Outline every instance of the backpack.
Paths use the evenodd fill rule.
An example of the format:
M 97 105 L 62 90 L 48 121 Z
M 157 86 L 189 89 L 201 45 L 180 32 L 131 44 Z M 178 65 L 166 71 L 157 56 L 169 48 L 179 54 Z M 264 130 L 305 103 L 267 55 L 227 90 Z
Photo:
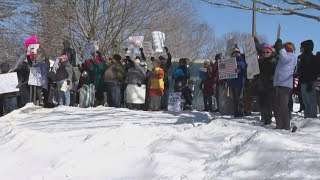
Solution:
M 87 85 L 84 84 L 79 90 L 79 107 L 84 108 L 93 107 L 95 103 L 95 86 L 93 84 Z

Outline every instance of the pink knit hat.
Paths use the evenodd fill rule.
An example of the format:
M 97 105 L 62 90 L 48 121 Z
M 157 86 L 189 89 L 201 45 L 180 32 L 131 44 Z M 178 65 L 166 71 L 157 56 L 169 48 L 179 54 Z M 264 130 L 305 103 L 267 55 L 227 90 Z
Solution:
M 270 45 L 266 45 L 263 47 L 263 51 L 272 52 L 273 51 L 271 46 Z

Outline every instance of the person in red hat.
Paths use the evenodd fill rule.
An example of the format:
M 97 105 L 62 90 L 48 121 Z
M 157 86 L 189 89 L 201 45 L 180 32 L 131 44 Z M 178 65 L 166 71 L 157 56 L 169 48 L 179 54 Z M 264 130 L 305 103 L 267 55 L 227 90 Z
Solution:
M 293 78 L 297 61 L 297 59 L 294 54 L 295 48 L 293 43 L 289 42 L 282 44 L 282 40 L 278 39 L 274 46 L 279 59 L 276 66 L 274 79 L 273 81 L 273 85 L 275 89 L 275 107 L 274 107 L 276 123 L 276 129 L 281 129 L 290 130 L 290 121 L 289 110 L 288 105 L 290 96 L 293 86 Z
M 257 92 L 257 96 L 259 105 L 259 109 L 261 113 L 261 121 L 264 122 L 264 125 L 268 125 L 271 124 L 273 105 L 272 107 L 274 97 L 273 78 L 275 73 L 276 63 L 275 53 L 273 53 L 273 48 L 269 45 L 265 45 L 262 50 L 262 56 L 258 59 L 259 64 L 260 74 L 256 75 L 254 78 L 254 83 L 255 89 Z

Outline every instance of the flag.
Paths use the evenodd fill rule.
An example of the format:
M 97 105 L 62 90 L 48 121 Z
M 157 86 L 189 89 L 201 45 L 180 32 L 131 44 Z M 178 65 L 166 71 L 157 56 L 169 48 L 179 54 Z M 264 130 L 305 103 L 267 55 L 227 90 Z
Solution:
M 219 75 L 219 79 L 228 79 L 237 78 L 238 73 L 235 70 L 237 69 L 237 65 L 236 58 L 229 58 L 231 59 L 222 60 L 218 61 L 218 67 Z

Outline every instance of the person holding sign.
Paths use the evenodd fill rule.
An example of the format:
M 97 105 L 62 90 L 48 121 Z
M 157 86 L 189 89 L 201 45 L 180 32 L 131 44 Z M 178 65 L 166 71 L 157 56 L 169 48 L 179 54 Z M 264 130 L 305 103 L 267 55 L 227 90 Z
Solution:
M 281 129 L 290 130 L 290 121 L 289 110 L 288 105 L 290 96 L 293 86 L 293 78 L 295 69 L 297 62 L 297 60 L 294 54 L 295 48 L 294 44 L 290 42 L 283 44 L 281 39 L 278 39 L 274 46 L 277 53 L 279 59 L 276 66 L 274 79 L 273 81 L 273 85 L 275 89 L 275 105 L 274 109 L 275 113 L 274 113 L 276 121 L 276 129 Z
M 247 65 L 245 61 L 245 59 L 243 55 L 241 55 L 240 50 L 237 46 L 235 46 L 231 55 L 236 58 L 237 65 L 237 69 L 234 71 L 238 73 L 238 77 L 237 78 L 229 79 L 227 81 L 228 86 L 231 87 L 232 94 L 233 98 L 234 108 L 234 117 L 240 117 L 244 116 L 244 107 L 243 92 L 246 79 Z
M 273 103 L 274 97 L 273 79 L 275 71 L 276 63 L 276 59 L 271 46 L 269 45 L 265 45 L 262 50 L 262 57 L 259 58 L 259 64 L 260 74 L 256 75 L 254 78 L 253 85 L 254 83 L 254 88 L 257 92 L 257 96 L 259 105 L 259 107 L 261 114 L 261 121 L 264 122 L 264 125 L 268 125 L 271 124 Z
M 61 55 L 63 56 L 59 57 L 59 66 L 56 72 L 55 79 L 59 93 L 59 105 L 63 105 L 68 106 L 70 105 L 70 89 L 72 78 L 72 73 L 73 73 L 71 64 L 69 63 L 67 55 Z

